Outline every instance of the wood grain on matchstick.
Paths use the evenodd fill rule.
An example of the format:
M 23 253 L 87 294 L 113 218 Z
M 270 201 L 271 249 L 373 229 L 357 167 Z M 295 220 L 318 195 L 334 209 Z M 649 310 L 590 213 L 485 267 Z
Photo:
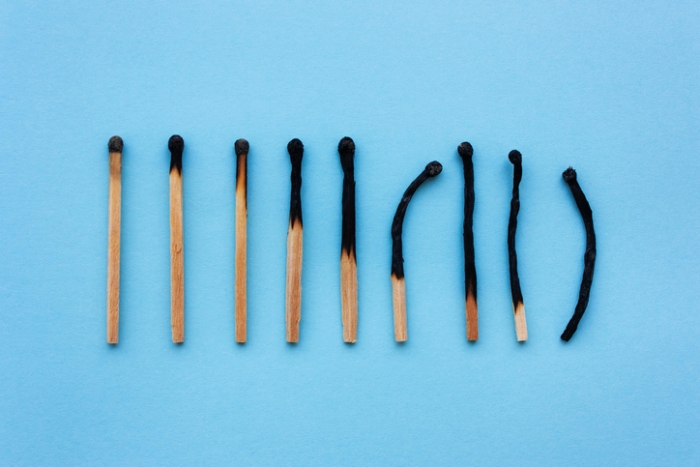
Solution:
M 406 297 L 405 282 L 404 278 L 397 278 L 393 273 L 391 277 L 392 285 L 393 306 L 394 314 L 394 328 L 395 340 L 398 342 L 403 342 L 407 341 L 407 328 L 406 305 Z
M 302 266 L 303 242 L 303 229 L 301 223 L 298 222 L 294 223 L 290 223 L 287 240 L 287 268 L 286 291 L 286 341 L 292 343 L 297 343 L 299 339 L 299 328 L 301 316 L 301 288 Z
M 357 339 L 358 309 L 358 296 L 357 265 L 354 251 L 349 256 L 344 250 L 341 254 L 341 299 L 342 313 L 343 335 L 344 342 L 349 343 L 355 343 Z

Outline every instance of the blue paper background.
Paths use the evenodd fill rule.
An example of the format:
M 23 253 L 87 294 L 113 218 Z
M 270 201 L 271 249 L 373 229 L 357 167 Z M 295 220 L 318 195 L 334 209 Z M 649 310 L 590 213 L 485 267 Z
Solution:
M 0 465 L 640 465 L 700 466 L 699 242 L 700 6 L 697 2 L 373 2 L 83 2 L 1 2 L 0 16 Z M 335 146 L 344 134 L 356 140 L 360 316 L 358 344 L 349 347 L 341 341 L 339 271 L 341 170 Z M 288 140 L 295 136 L 305 143 L 303 199 L 305 239 L 301 341 L 295 348 L 284 342 L 284 285 L 289 186 Z M 171 344 L 169 316 L 168 137 L 175 132 L 184 136 L 186 344 Z M 105 344 L 108 140 L 115 133 L 124 137 L 121 326 L 119 346 Z M 249 343 L 240 347 L 233 340 L 234 139 L 251 141 L 249 195 Z M 455 147 L 465 139 L 475 146 L 476 194 L 475 228 L 479 281 L 480 341 L 470 346 L 464 336 L 462 246 L 462 166 Z M 434 158 L 444 163 L 443 174 L 421 187 L 407 213 L 404 238 L 410 338 L 402 347 L 393 342 L 390 282 L 390 223 L 401 194 L 411 180 Z M 600 245 L 590 305 L 577 333 L 568 345 L 558 339 L 577 300 L 585 238 L 580 216 L 560 172 L 573 164 L 593 209 Z M 512 172 L 506 153 L 515 147 L 525 156 L 518 247 L 530 339 L 524 346 L 515 342 L 507 269 L 506 232 Z

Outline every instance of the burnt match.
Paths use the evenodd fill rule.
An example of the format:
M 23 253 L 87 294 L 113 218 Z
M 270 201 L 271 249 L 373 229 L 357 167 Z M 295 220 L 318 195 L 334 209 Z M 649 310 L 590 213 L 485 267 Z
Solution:
M 512 196 L 508 228 L 508 246 L 510 277 L 511 291 L 513 306 L 516 337 L 518 342 L 522 342 L 527 341 L 528 336 L 525 311 L 517 266 L 516 240 L 517 220 L 517 216 L 520 208 L 519 191 L 519 187 L 522 177 L 522 156 L 520 152 L 516 150 L 511 150 L 508 157 L 514 168 Z
M 182 157 L 184 149 L 184 141 L 180 135 L 174 135 L 169 139 L 168 146 L 171 153 L 171 159 L 169 175 L 170 189 L 170 242 L 171 264 L 171 316 L 172 338 L 174 343 L 184 343 L 184 256 L 182 183 Z
M 596 255 L 596 238 L 595 234 L 591 208 L 577 180 L 577 173 L 571 166 L 562 173 L 564 181 L 568 184 L 582 217 L 586 232 L 586 247 L 584 257 L 584 268 L 578 301 L 573 315 L 561 336 L 561 339 L 568 342 L 576 331 L 580 321 L 586 309 L 588 302 L 593 278 Z
M 247 158 L 249 150 L 249 142 L 244 139 L 238 139 L 233 146 L 237 157 L 236 186 L 235 190 L 236 200 L 235 217 L 236 229 L 235 246 L 236 244 L 235 263 L 235 339 L 237 343 L 245 343 L 247 335 L 247 284 L 246 280 L 247 272 Z
M 405 342 L 407 338 L 406 297 L 403 263 L 402 246 L 402 229 L 404 217 L 409 203 L 419 186 L 429 178 L 437 176 L 442 170 L 442 166 L 439 162 L 435 161 L 429 163 L 423 171 L 407 188 L 398 206 L 393 220 L 391 232 L 392 238 L 392 265 L 391 270 L 392 290 L 394 314 L 394 328 L 395 340 L 398 342 Z
M 301 192 L 302 179 L 301 175 L 304 146 L 300 140 L 295 138 L 290 141 L 287 147 L 292 166 L 291 177 L 290 211 L 287 242 L 287 265 L 286 288 L 286 340 L 290 343 L 297 343 L 299 339 L 299 327 L 301 316 L 301 281 L 302 269 L 303 235 Z
M 109 190 L 108 213 L 108 255 L 107 278 L 107 343 L 117 345 L 119 337 L 119 306 L 120 284 L 120 229 L 121 207 L 121 175 L 123 140 L 118 136 L 113 136 L 108 140 L 109 162 Z
M 341 296 L 343 335 L 344 343 L 355 343 L 357 339 L 358 309 L 358 290 L 356 252 L 356 213 L 355 194 L 354 161 L 355 144 L 351 138 L 345 137 L 340 140 L 338 147 L 342 168 L 344 173 L 342 199 L 342 234 L 340 263 L 341 277 Z
M 468 341 L 478 341 L 478 317 L 477 294 L 477 277 L 475 263 L 475 254 L 473 230 L 473 216 L 475 197 L 473 163 L 472 159 L 473 153 L 472 145 L 468 142 L 463 142 L 458 147 L 458 153 L 463 160 L 464 170 L 464 218 L 463 229 L 465 284 L 466 310 L 466 333 Z

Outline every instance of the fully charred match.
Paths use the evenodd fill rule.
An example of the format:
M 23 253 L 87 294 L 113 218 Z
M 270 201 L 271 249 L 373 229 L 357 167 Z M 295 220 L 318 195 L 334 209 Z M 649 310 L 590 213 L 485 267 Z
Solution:
M 182 157 L 184 149 L 184 140 L 178 135 L 174 135 L 169 139 L 168 146 L 171 153 L 171 158 L 169 178 L 170 184 L 170 242 L 171 264 L 171 316 L 172 338 L 174 343 L 184 343 L 184 258 L 182 183 Z
M 392 266 L 391 271 L 394 317 L 394 327 L 395 341 L 404 343 L 407 339 L 406 296 L 403 264 L 402 243 L 402 228 L 403 222 L 408 205 L 419 186 L 427 179 L 438 175 L 442 170 L 442 166 L 437 160 L 429 163 L 423 171 L 407 188 L 398 206 L 393 220 L 391 232 L 392 238 Z
M 110 174 L 109 178 L 108 231 L 108 259 L 107 282 L 107 343 L 117 345 L 119 337 L 119 306 L 120 284 L 120 229 L 121 207 L 121 175 L 123 140 L 118 136 L 113 136 L 108 142 Z
M 236 229 L 235 278 L 235 339 L 237 343 L 245 343 L 247 336 L 247 222 L 247 160 L 249 149 L 249 142 L 244 139 L 239 139 L 235 142 L 234 147 L 237 158 L 236 183 L 236 208 L 235 213 Z
M 464 170 L 464 222 L 463 229 L 464 251 L 465 288 L 466 304 L 466 333 L 468 341 L 474 341 L 478 340 L 478 317 L 477 294 L 477 277 L 475 263 L 475 254 L 473 230 L 473 215 L 475 198 L 474 181 L 473 160 L 472 162 L 473 150 L 472 145 L 467 142 L 463 142 L 458 147 L 458 153 L 463 160 Z
M 292 166 L 291 175 L 291 186 L 290 209 L 287 243 L 287 267 L 286 290 L 286 341 L 292 343 L 297 343 L 299 339 L 299 327 L 301 316 L 301 285 L 303 242 L 303 229 L 301 195 L 302 176 L 301 176 L 304 147 L 302 142 L 295 138 L 290 141 L 287 147 Z
M 518 150 L 512 150 L 508 156 L 510 161 L 514 167 L 513 184 L 511 205 L 508 229 L 508 248 L 511 290 L 513 306 L 516 336 L 518 342 L 522 342 L 527 341 L 528 336 L 525 311 L 518 273 L 517 264 L 516 241 L 517 217 L 520 208 L 519 191 L 519 187 L 522 177 L 522 155 Z
M 584 269 L 580 288 L 579 297 L 574 313 L 561 337 L 562 340 L 568 342 L 576 331 L 579 323 L 586 309 L 588 302 L 593 278 L 596 255 L 596 238 L 595 234 L 591 208 L 577 180 L 577 173 L 573 168 L 569 167 L 563 174 L 563 178 L 569 187 L 582 217 L 586 232 L 586 247 L 584 257 Z
M 340 140 L 338 147 L 342 167 L 344 174 L 342 200 L 342 233 L 340 267 L 341 271 L 341 296 L 343 335 L 344 343 L 355 343 L 357 339 L 358 307 L 358 290 L 356 252 L 356 213 L 355 194 L 354 161 L 355 144 L 351 138 L 345 137 Z

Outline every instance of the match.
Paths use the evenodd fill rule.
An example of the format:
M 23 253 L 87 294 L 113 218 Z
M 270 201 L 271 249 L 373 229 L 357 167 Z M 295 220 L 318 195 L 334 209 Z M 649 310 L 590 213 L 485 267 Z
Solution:
M 458 147 L 458 153 L 463 160 L 464 170 L 464 220 L 463 229 L 465 284 L 466 310 L 466 335 L 468 341 L 478 341 L 478 316 L 477 293 L 477 277 L 475 263 L 475 252 L 473 230 L 473 216 L 475 197 L 473 163 L 472 159 L 473 153 L 473 146 L 468 142 L 463 142 Z
M 354 161 L 355 144 L 351 138 L 345 137 L 340 140 L 338 147 L 342 168 L 344 173 L 342 199 L 342 234 L 340 263 L 341 277 L 341 296 L 343 339 L 345 343 L 355 343 L 357 339 L 358 309 L 358 292 L 356 246 L 356 213 L 355 194 Z
M 513 306 L 516 337 L 518 342 L 527 342 L 528 336 L 525 311 L 517 266 L 516 240 L 517 216 L 520 208 L 519 191 L 519 187 L 522 177 L 522 156 L 520 152 L 516 150 L 511 150 L 508 156 L 510 161 L 514 167 L 513 184 L 511 205 L 508 229 L 508 247 L 511 291 Z
M 299 331 L 301 315 L 301 291 L 303 240 L 303 229 L 301 195 L 302 176 L 301 176 L 304 147 L 302 142 L 295 138 L 290 141 L 287 147 L 292 166 L 291 177 L 290 211 L 287 242 L 287 265 L 286 288 L 286 340 L 290 343 L 297 343 L 299 339 Z
M 247 338 L 247 160 L 249 149 L 249 142 L 244 139 L 238 139 L 234 145 L 235 153 L 237 157 L 236 184 L 235 193 L 236 199 L 235 216 L 236 230 L 235 243 L 236 247 L 235 258 L 235 339 L 237 343 L 245 343 Z
M 109 162 L 109 190 L 108 213 L 108 256 L 107 279 L 107 343 L 112 344 L 117 344 L 119 339 L 119 309 L 120 287 L 120 230 L 121 208 L 121 175 L 123 140 L 118 136 L 113 136 L 108 140 Z
M 169 175 L 170 189 L 170 242 L 171 264 L 171 317 L 172 337 L 173 343 L 184 343 L 184 264 L 183 213 L 182 184 L 182 157 L 184 149 L 184 141 L 180 135 L 174 135 L 169 139 L 168 146 L 171 153 L 171 159 Z

